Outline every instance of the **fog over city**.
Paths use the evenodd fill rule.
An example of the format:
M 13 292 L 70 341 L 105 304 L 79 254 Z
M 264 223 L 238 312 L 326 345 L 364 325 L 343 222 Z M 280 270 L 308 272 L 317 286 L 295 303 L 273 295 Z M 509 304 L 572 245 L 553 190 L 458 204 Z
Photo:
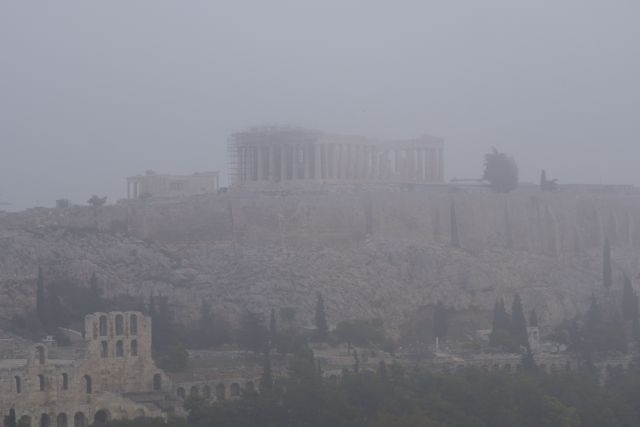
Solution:
M 175 1 L 155 0 L 90 2 L 58 0 L 50 2 L 3 1 L 0 5 L 0 200 L 2 209 L 16 210 L 34 206 L 52 206 L 59 197 L 83 204 L 93 193 L 108 196 L 110 203 L 126 196 L 125 177 L 151 169 L 174 174 L 218 169 L 226 177 L 226 139 L 231 132 L 251 125 L 278 123 L 375 138 L 407 138 L 426 133 L 445 139 L 446 178 L 478 178 L 482 173 L 482 156 L 493 146 L 512 155 L 519 164 L 521 181 L 536 182 L 542 167 L 561 182 L 640 184 L 639 154 L 640 114 L 640 3 L 634 0 L 450 1 L 354 1 Z

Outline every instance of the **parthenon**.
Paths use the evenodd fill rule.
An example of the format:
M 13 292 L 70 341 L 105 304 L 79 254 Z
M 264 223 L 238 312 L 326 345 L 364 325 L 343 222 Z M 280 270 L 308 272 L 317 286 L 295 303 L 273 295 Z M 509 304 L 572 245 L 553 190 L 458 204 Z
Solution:
M 378 141 L 359 136 L 347 136 L 326 134 L 318 131 L 297 128 L 281 127 L 256 127 L 232 134 L 229 140 L 229 162 L 230 184 L 235 185 L 262 183 L 277 183 L 291 181 L 334 182 L 387 182 L 410 183 L 440 183 L 444 181 L 443 141 L 438 138 L 426 135 L 414 139 L 394 141 Z

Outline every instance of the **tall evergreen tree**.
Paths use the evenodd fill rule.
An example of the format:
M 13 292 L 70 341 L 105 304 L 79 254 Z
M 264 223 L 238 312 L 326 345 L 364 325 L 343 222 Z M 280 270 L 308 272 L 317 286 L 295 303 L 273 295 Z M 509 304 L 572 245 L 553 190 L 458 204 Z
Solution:
M 622 311 L 624 320 L 631 321 L 638 317 L 638 299 L 637 295 L 632 286 L 630 278 L 625 275 L 622 302 Z
M 611 252 L 611 247 L 608 237 L 605 241 L 603 252 L 603 285 L 605 289 L 609 289 L 612 285 L 612 275 Z
M 529 326 L 532 327 L 538 327 L 538 317 L 537 313 L 535 309 L 532 309 L 530 313 L 529 320 Z
M 490 337 L 490 344 L 494 346 L 499 344 L 505 336 L 509 336 L 510 326 L 510 318 L 505 309 L 504 300 L 501 298 L 496 301 L 494 307 L 492 329 Z
M 315 314 L 315 320 L 316 332 L 319 339 L 324 340 L 328 337 L 328 326 L 326 318 L 325 308 L 323 299 L 322 295 L 318 292 L 317 294 L 317 298 Z
M 446 338 L 448 329 L 448 319 L 446 307 L 444 305 L 440 300 L 436 306 L 434 310 L 433 335 L 443 341 Z
M 44 280 L 43 271 L 41 267 L 39 267 L 38 270 L 37 286 L 36 301 L 36 310 L 38 319 L 42 325 L 47 325 L 47 315 L 46 298 Z
M 520 297 L 518 293 L 516 293 L 512 304 L 510 328 L 510 332 L 516 343 L 527 348 L 529 347 L 526 321 Z
M 540 182 L 540 189 L 545 190 L 546 190 L 546 186 L 547 180 L 546 176 L 546 172 L 544 169 L 541 171 Z
M 450 210 L 450 216 L 451 238 L 451 245 L 455 248 L 460 248 L 460 242 L 457 217 L 455 206 L 455 204 L 451 201 Z
M 270 352 L 268 349 L 263 352 L 263 369 L 260 384 L 261 390 L 270 391 L 273 387 L 273 380 L 271 363 Z

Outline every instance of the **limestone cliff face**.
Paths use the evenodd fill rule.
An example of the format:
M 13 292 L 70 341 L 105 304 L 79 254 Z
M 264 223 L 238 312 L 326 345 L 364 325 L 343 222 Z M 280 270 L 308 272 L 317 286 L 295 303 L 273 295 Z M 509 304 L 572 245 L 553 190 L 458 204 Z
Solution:
M 496 297 L 520 292 L 527 310 L 535 308 L 545 323 L 553 323 L 570 316 L 586 304 L 592 292 L 601 293 L 601 261 L 604 238 L 611 240 L 617 288 L 624 273 L 634 278 L 640 270 L 640 197 L 633 195 L 612 195 L 560 192 L 551 194 L 521 192 L 508 195 L 449 193 L 440 190 L 422 191 L 346 188 L 330 190 L 321 187 L 316 191 L 234 191 L 220 195 L 161 201 L 132 202 L 101 208 L 44 209 L 0 216 L 0 316 L 6 319 L 34 303 L 36 268 L 42 265 L 48 278 L 69 277 L 87 282 L 94 272 L 108 295 L 125 294 L 148 296 L 152 291 L 168 296 L 179 308 L 178 313 L 185 318 L 197 315 L 203 297 L 210 300 L 215 310 L 234 316 L 245 307 L 263 311 L 286 306 L 298 307 L 299 318 L 311 320 L 317 290 L 325 296 L 330 322 L 357 316 L 381 316 L 394 325 L 402 322 L 420 307 L 442 300 L 449 306 L 482 314 L 477 318 L 486 322 Z M 452 236 L 452 218 L 457 224 L 457 238 Z

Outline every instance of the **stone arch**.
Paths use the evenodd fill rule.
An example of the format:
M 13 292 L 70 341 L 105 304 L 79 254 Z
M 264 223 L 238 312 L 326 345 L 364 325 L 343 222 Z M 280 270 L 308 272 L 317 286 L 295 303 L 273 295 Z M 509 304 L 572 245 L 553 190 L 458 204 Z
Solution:
M 68 374 L 66 373 L 62 373 L 62 390 L 68 390 L 69 386 L 69 381 Z
M 493 366 L 493 370 L 496 371 L 498 371 L 500 368 L 499 363 L 495 363 Z
M 101 344 L 101 357 L 103 358 L 107 358 L 108 356 L 108 342 L 106 341 L 102 341 Z
M 198 396 L 199 394 L 199 388 L 195 385 L 190 388 L 190 396 Z
M 87 375 L 86 374 L 83 378 L 84 384 L 85 393 L 87 394 L 91 394 L 92 392 L 92 380 L 91 376 Z
M 124 345 L 122 340 L 118 340 L 116 343 L 116 357 L 124 357 Z
M 46 387 L 46 380 L 43 374 L 40 374 L 37 376 L 38 380 L 39 391 L 45 391 Z
M 51 427 L 51 418 L 48 414 L 44 413 L 40 415 L 39 427 Z
M 153 376 L 153 390 L 157 391 L 162 389 L 162 378 L 161 374 L 157 373 Z
M 211 396 L 211 388 L 209 385 L 205 385 L 202 390 L 203 397 L 207 399 L 209 399 Z
M 102 336 L 107 336 L 107 316 L 102 314 L 99 318 L 99 335 Z
M 117 314 L 115 317 L 115 334 L 118 335 L 123 335 L 124 333 L 124 318 L 122 314 Z
M 250 393 L 254 393 L 256 391 L 255 389 L 255 385 L 253 381 L 248 381 L 245 385 L 245 391 Z M 336 378 L 336 382 L 337 382 L 337 378 L 334 374 L 333 377 Z
M 44 364 L 45 362 L 45 351 L 44 346 L 37 346 L 36 349 L 36 358 L 39 364 Z
M 23 415 L 19 420 L 19 424 L 22 426 L 31 426 L 31 417 L 27 415 Z
M 68 427 L 68 422 L 66 413 L 60 413 L 57 417 L 56 423 L 56 427 Z
M 74 416 L 74 423 L 73 427 L 86 427 L 87 421 L 85 416 L 83 412 L 77 412 Z
M 130 334 L 133 335 L 137 335 L 138 331 L 138 318 L 136 314 L 131 314 L 130 317 Z
M 94 426 L 99 426 L 104 425 L 110 420 L 110 416 L 109 412 L 105 409 L 100 409 L 95 413 L 94 418 Z
M 219 383 L 216 387 L 216 399 L 219 400 L 224 400 L 226 396 L 226 388 L 224 384 L 223 383 Z
M 131 356 L 138 356 L 138 341 L 134 339 L 133 341 L 132 339 L 130 346 L 130 350 Z
M 230 396 L 235 397 L 240 396 L 240 385 L 237 383 L 232 383 L 230 387 Z
M 185 390 L 183 387 L 178 387 L 176 391 L 177 396 L 180 398 L 184 399 L 186 395 Z
M 16 376 L 14 377 L 15 389 L 16 393 L 18 394 L 22 392 L 22 383 L 21 378 L 20 376 Z

